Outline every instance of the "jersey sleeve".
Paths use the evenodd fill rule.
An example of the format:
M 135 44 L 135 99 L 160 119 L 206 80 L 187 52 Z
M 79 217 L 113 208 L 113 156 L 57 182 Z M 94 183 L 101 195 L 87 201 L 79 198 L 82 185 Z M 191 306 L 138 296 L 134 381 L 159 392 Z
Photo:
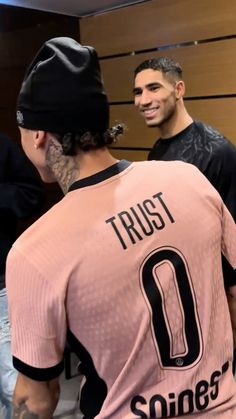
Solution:
M 231 215 L 225 205 L 223 205 L 222 228 L 222 252 L 225 258 L 231 266 L 231 272 L 229 271 L 230 278 L 225 278 L 226 285 L 231 286 L 236 285 L 236 225 Z M 224 271 L 224 276 L 228 273 Z
M 51 283 L 41 276 L 37 268 L 30 263 L 29 259 L 26 258 L 13 247 L 9 254 L 7 261 L 6 281 L 9 307 L 9 312 L 12 331 L 12 345 L 13 365 L 20 372 L 28 377 L 38 381 L 47 381 L 59 376 L 63 369 L 63 354 L 65 345 L 66 333 L 66 317 L 64 305 L 64 297 L 61 292 L 59 287 L 52 288 Z

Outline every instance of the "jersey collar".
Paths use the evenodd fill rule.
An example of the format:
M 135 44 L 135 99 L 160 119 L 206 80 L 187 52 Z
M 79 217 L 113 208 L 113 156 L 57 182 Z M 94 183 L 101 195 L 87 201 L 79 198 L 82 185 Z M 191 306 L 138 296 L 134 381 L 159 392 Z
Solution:
M 126 160 L 120 160 L 120 161 L 109 167 L 95 174 L 90 176 L 74 182 L 69 188 L 68 192 L 70 192 L 77 189 L 82 188 L 96 184 L 106 180 L 120 173 L 124 170 L 130 166 L 131 162 L 130 162 Z

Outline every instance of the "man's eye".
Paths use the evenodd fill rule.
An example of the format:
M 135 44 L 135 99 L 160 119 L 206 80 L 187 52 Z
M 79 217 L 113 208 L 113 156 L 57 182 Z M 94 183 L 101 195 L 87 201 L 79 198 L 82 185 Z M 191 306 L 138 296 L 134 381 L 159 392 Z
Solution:
M 142 92 L 138 90 L 136 91 L 134 91 L 134 96 L 138 96 L 142 94 Z
M 159 86 L 155 85 L 157 86 L 152 86 L 150 87 L 150 91 L 156 91 L 161 87 Z

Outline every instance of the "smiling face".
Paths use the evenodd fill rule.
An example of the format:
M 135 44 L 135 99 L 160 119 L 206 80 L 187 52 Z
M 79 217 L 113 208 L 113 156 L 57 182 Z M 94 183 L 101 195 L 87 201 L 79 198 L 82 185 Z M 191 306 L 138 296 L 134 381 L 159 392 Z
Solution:
M 180 96 L 179 88 L 183 82 L 181 81 L 173 81 L 165 76 L 163 73 L 157 70 L 149 69 L 144 69 L 137 74 L 135 78 L 134 90 L 134 103 L 140 113 L 144 118 L 148 126 L 153 127 L 160 127 L 165 124 L 174 116 L 176 111 L 177 101 L 182 95 Z

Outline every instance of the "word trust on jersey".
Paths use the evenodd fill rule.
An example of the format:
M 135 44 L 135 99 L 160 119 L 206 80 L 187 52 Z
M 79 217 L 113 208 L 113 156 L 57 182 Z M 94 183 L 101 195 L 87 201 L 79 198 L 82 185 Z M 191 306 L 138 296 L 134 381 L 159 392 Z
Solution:
M 113 229 L 123 249 L 127 249 L 130 244 L 134 244 L 153 234 L 157 231 L 164 229 L 167 223 L 174 223 L 175 221 L 171 212 L 163 198 L 163 193 L 159 192 L 151 197 L 144 200 L 143 202 L 135 204 L 128 209 L 122 211 L 108 219 L 106 221 Z

